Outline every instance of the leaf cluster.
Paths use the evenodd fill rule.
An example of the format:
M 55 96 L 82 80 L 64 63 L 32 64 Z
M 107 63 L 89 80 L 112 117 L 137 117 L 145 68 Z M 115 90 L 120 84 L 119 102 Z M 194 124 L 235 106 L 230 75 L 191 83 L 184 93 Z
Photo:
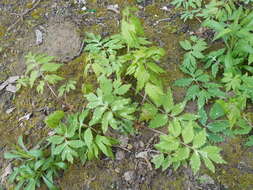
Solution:
M 35 148 L 31 149 L 27 149 L 23 142 L 22 135 L 18 139 L 19 146 L 16 146 L 16 149 L 11 151 L 4 154 L 5 159 L 18 159 L 23 163 L 18 167 L 14 167 L 13 171 L 8 180 L 10 184 L 17 183 L 15 190 L 23 189 L 28 190 L 34 190 L 40 187 L 42 180 L 46 184 L 49 190 L 56 190 L 58 189 L 54 183 L 53 179 L 58 176 L 58 174 L 61 170 L 65 170 L 67 168 L 67 164 L 66 164 L 52 155 L 46 157 L 46 152 L 41 149 Z
M 112 154 L 111 146 L 118 142 L 115 139 L 101 135 L 99 135 L 99 131 L 86 124 L 86 119 L 88 119 L 89 113 L 88 109 L 80 113 L 72 114 L 67 117 L 65 122 L 59 122 L 58 126 L 54 130 L 55 134 L 46 140 L 52 144 L 51 151 L 53 155 L 60 156 L 62 161 L 66 160 L 71 163 L 74 163 L 74 158 L 79 158 L 84 164 L 87 159 L 91 160 L 95 158 L 99 158 L 101 152 L 109 157 L 113 157 L 113 152 Z
M 63 65 L 58 63 L 53 62 L 54 57 L 41 54 L 32 54 L 31 52 L 25 57 L 26 59 L 27 68 L 25 74 L 25 75 L 20 78 L 17 83 L 17 88 L 19 89 L 23 86 L 28 87 L 26 86 L 30 86 L 32 89 L 34 86 L 36 81 L 38 81 L 38 85 L 36 82 L 36 91 L 39 93 L 43 93 L 45 86 L 49 84 L 53 85 L 62 80 L 63 80 L 63 78 L 55 74 L 54 73 Z
M 123 97 L 129 90 L 131 86 L 130 84 L 123 84 L 118 80 L 112 81 L 104 77 L 100 77 L 100 87 L 96 91 L 96 95 L 95 93 L 91 93 L 84 95 L 88 101 L 87 108 L 93 111 L 93 115 L 89 123 L 90 127 L 97 124 L 101 124 L 101 128 L 104 134 L 108 131 L 108 127 L 112 127 L 113 129 L 127 131 L 129 132 L 133 130 L 132 127 L 132 122 L 135 118 L 134 114 L 136 110 L 136 104 L 132 104 L 131 99 Z

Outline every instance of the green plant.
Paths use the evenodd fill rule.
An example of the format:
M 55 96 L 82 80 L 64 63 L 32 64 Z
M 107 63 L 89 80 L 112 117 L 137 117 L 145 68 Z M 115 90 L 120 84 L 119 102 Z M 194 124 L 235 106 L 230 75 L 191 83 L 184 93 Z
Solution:
M 46 84 L 51 90 L 52 90 L 50 86 L 55 84 L 60 81 L 64 79 L 63 78 L 53 73 L 57 71 L 62 65 L 63 64 L 54 63 L 53 61 L 54 57 L 41 54 L 32 54 L 31 52 L 25 57 L 26 59 L 27 68 L 25 74 L 25 75 L 20 78 L 17 83 L 17 88 L 19 89 L 23 86 L 27 87 L 28 85 L 32 88 L 35 84 L 36 80 L 37 81 L 39 82 L 36 87 L 37 92 L 39 93 L 43 93 Z
M 202 1 L 203 0 L 173 0 L 171 4 L 176 6 L 176 8 L 178 8 L 182 6 L 183 8 L 187 9 L 192 8 L 196 8 L 201 7 Z
M 130 51 L 128 54 L 124 55 L 120 58 L 122 62 L 128 65 L 127 69 L 126 70 L 126 75 L 132 75 L 136 78 L 137 82 L 137 86 L 136 88 L 137 92 L 141 90 L 149 84 L 150 85 L 161 86 L 161 81 L 160 83 L 159 75 L 165 72 L 160 66 L 158 66 L 156 62 L 158 62 L 162 56 L 164 56 L 165 52 L 162 48 L 154 47 L 140 47 L 140 48 L 134 51 Z M 147 92 L 145 88 L 146 94 Z
M 55 134 L 47 139 L 52 145 L 51 151 L 53 155 L 60 156 L 63 161 L 66 160 L 72 164 L 75 158 L 80 158 L 83 164 L 87 159 L 91 160 L 95 158 L 99 158 L 100 151 L 109 157 L 113 157 L 113 153 L 110 147 L 118 142 L 114 139 L 106 136 L 100 135 L 98 131 L 85 123 L 88 118 L 89 114 L 89 110 L 84 110 L 83 112 L 70 115 L 67 117 L 65 122 L 60 122 L 54 130 Z
M 163 110 L 159 109 L 151 104 L 145 104 L 142 110 L 141 118 L 144 120 L 149 121 L 149 128 L 156 129 L 164 126 L 168 126 L 168 134 L 159 131 L 155 131 L 160 135 L 160 142 L 154 146 L 161 153 L 155 156 L 152 160 L 156 168 L 162 167 L 163 171 L 172 165 L 176 170 L 180 165 L 189 161 L 193 171 L 196 173 L 200 168 L 201 163 L 200 158 L 204 160 L 205 164 L 211 171 L 215 171 L 212 161 L 216 163 L 225 163 L 225 161 L 221 158 L 220 154 L 220 150 L 218 147 L 209 145 L 208 144 L 206 131 L 200 127 L 196 121 L 199 117 L 196 115 L 189 113 L 182 114 L 185 106 L 185 102 L 174 104 L 172 93 L 170 89 L 168 89 L 167 94 L 160 98 L 163 100 L 163 105 L 162 103 Z
M 88 101 L 87 108 L 93 110 L 93 116 L 89 123 L 90 126 L 92 126 L 99 123 L 104 134 L 107 132 L 109 126 L 115 129 L 120 129 L 128 131 L 132 131 L 132 123 L 131 121 L 135 119 L 134 113 L 136 110 L 136 105 L 131 103 L 131 99 L 127 98 L 123 96 L 127 93 L 131 86 L 130 84 L 123 84 L 118 80 L 112 81 L 104 77 L 101 77 L 99 83 L 100 81 L 100 88 L 97 89 L 96 94 L 92 93 L 85 95 Z
M 138 48 L 142 46 L 142 45 L 146 45 L 150 44 L 144 37 L 144 31 L 140 21 L 135 15 L 138 9 L 134 7 L 127 7 L 123 10 L 122 15 L 123 15 L 121 23 L 121 31 L 120 35 L 122 39 L 122 40 L 127 46 L 129 52 L 130 48 Z
M 194 73 L 188 72 L 190 76 L 190 78 L 185 78 L 179 79 L 175 81 L 174 85 L 182 87 L 187 87 L 188 89 L 186 93 L 185 99 L 186 101 L 193 100 L 193 101 L 197 99 L 198 110 L 199 110 L 201 116 L 206 115 L 204 108 L 205 104 L 206 104 L 212 99 L 217 97 L 220 98 L 225 98 L 226 94 L 222 91 L 220 89 L 222 86 L 216 83 L 210 81 L 210 77 L 209 75 L 204 73 L 202 70 L 199 69 L 193 72 Z M 203 123 L 205 123 L 206 119 L 202 117 Z
M 102 39 L 101 35 L 97 35 L 90 33 L 86 33 L 86 34 L 88 38 L 84 41 L 89 44 L 85 47 L 85 51 L 89 52 L 89 54 L 86 60 L 88 63 L 85 68 L 85 75 L 87 75 L 91 67 L 92 69 L 96 75 L 98 77 L 103 74 L 109 77 L 111 75 L 116 73 L 118 77 L 119 76 L 122 65 L 120 63 L 117 59 L 117 51 L 125 47 L 120 36 L 121 35 L 115 35 L 108 38 Z
M 19 146 L 15 146 L 17 150 L 13 150 L 10 152 L 5 154 L 5 159 L 14 159 L 22 161 L 22 162 L 18 167 L 14 167 L 13 171 L 8 180 L 11 185 L 16 183 L 15 190 L 23 189 L 26 190 L 34 190 L 41 186 L 41 180 L 45 183 L 50 190 L 54 190 L 58 189 L 54 183 L 53 178 L 58 175 L 58 172 L 67 168 L 67 166 L 64 162 L 60 161 L 55 157 L 53 155 L 47 156 L 45 152 L 41 149 L 35 149 L 35 148 L 28 150 L 23 142 L 22 136 L 20 136 L 18 140 Z
M 60 97 L 67 93 L 68 93 L 72 90 L 75 90 L 76 88 L 76 81 L 72 80 L 68 80 L 66 83 L 59 87 L 58 92 L 58 96 Z
M 207 45 L 204 39 L 196 37 L 197 36 L 191 36 L 190 38 L 190 42 L 189 40 L 180 41 L 180 45 L 183 49 L 187 51 L 188 52 L 184 54 L 184 60 L 182 65 L 181 68 L 186 69 L 192 72 L 193 71 L 195 71 L 197 67 L 197 59 L 202 59 L 205 57 L 203 53 L 203 51 L 207 49 Z

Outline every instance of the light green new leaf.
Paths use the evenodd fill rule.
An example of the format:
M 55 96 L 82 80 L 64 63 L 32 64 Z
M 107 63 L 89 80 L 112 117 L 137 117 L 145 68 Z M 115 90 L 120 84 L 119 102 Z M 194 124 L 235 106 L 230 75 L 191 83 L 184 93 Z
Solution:
M 173 162 L 176 162 L 185 160 L 189 158 L 190 150 L 188 147 L 182 147 L 184 148 L 180 148 L 175 154 L 173 158 L 172 157 Z
M 156 115 L 158 111 L 158 109 L 152 104 L 145 103 L 142 108 L 141 110 L 142 110 L 140 118 L 141 121 L 144 121 L 142 120 L 147 121 L 153 119 Z
M 203 157 L 202 157 L 204 161 L 206 167 L 214 173 L 215 173 L 215 167 L 210 159 Z
M 65 115 L 66 114 L 62 111 L 56 111 L 54 112 L 45 118 L 45 122 L 48 127 L 52 128 L 56 128 L 61 120 Z
M 174 137 L 178 137 L 181 133 L 181 126 L 180 121 L 176 118 L 175 117 L 171 123 L 170 121 L 169 131 Z
M 203 130 L 199 132 L 194 136 L 193 141 L 193 147 L 195 148 L 199 148 L 205 144 L 206 142 L 206 137 L 207 135 L 205 130 Z
M 170 88 L 168 88 L 167 92 L 164 96 L 163 99 L 163 103 L 162 105 L 164 109 L 166 112 L 167 113 L 169 113 L 174 105 L 173 96 L 172 92 Z
M 192 141 L 194 137 L 194 133 L 193 126 L 192 122 L 189 122 L 187 126 L 186 125 L 182 131 L 182 135 L 184 143 L 187 144 L 191 142 L 192 142 Z
M 158 128 L 164 126 L 168 121 L 168 116 L 165 114 L 158 114 L 154 117 L 155 118 L 151 120 L 149 124 L 149 127 L 152 128 Z
M 55 135 L 50 137 L 46 140 L 54 144 L 61 144 L 64 140 L 65 138 L 62 136 Z
M 100 119 L 102 119 L 102 116 L 105 111 L 107 108 L 106 106 L 102 107 L 99 107 L 94 110 L 92 119 L 91 120 L 89 123 L 90 127 L 91 126 L 99 122 Z
M 110 122 L 113 118 L 113 113 L 109 111 L 107 112 L 103 115 L 102 122 L 102 129 L 103 133 L 106 133 L 108 129 L 108 126 Z
M 46 63 L 42 65 L 40 69 L 42 72 L 54 72 L 58 70 L 62 65 L 63 64 L 51 63 Z
M 160 168 L 164 160 L 164 155 L 163 154 L 159 154 L 159 155 L 154 156 L 151 161 L 151 162 L 155 164 L 155 169 L 156 169 Z
M 190 165 L 194 173 L 195 175 L 196 173 L 200 168 L 201 163 L 199 154 L 196 152 L 195 151 L 192 155 L 191 159 L 190 160 Z
M 183 112 L 186 105 L 186 101 L 184 101 L 178 104 L 174 105 L 171 111 L 171 115 L 174 116 L 176 116 Z
M 93 140 L 93 136 L 92 132 L 90 128 L 86 129 L 86 131 L 84 133 L 84 141 L 88 148 L 91 149 L 91 147 Z
M 84 146 L 85 145 L 83 141 L 81 140 L 70 140 L 72 141 L 68 141 L 68 145 L 73 148 L 79 148 Z
M 156 105 L 159 106 L 162 104 L 162 98 L 164 94 L 161 88 L 157 86 L 150 83 L 147 83 L 145 87 L 145 92 Z
M 226 163 L 222 158 L 220 155 L 221 148 L 214 146 L 208 146 L 204 147 L 201 151 L 206 152 L 209 159 L 211 159 L 213 162 L 218 163 Z

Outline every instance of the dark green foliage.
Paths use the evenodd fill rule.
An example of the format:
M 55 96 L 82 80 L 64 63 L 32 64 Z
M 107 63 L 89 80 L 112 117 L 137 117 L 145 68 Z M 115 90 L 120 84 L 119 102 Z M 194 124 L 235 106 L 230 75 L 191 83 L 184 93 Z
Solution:
M 40 187 L 42 180 L 46 184 L 49 190 L 56 190 L 58 189 L 53 181 L 54 177 L 58 177 L 58 172 L 67 168 L 67 165 L 51 154 L 49 158 L 42 149 L 35 148 L 28 150 L 24 144 L 21 135 L 18 140 L 19 146 L 16 146 L 16 150 L 14 150 L 9 153 L 5 153 L 5 159 L 17 159 L 23 162 L 21 164 L 19 167 L 14 167 L 12 174 L 9 177 L 9 183 L 12 184 L 16 183 L 15 190 L 23 189 L 28 190 L 34 190 Z
M 67 160 L 69 162 L 73 164 L 74 158 L 79 158 L 84 164 L 87 159 L 91 160 L 95 158 L 99 158 L 101 152 L 109 157 L 113 157 L 111 146 L 118 142 L 112 138 L 97 134 L 99 132 L 95 128 L 93 129 L 89 124 L 85 124 L 89 115 L 89 110 L 84 110 L 82 113 L 69 115 L 64 123 L 60 123 L 55 130 L 55 134 L 47 139 L 52 145 L 51 152 L 52 150 L 52 155 L 59 155 L 63 161 Z
M 107 133 L 108 127 L 119 130 L 119 129 L 128 131 L 132 131 L 131 121 L 135 119 L 134 113 L 136 110 L 136 104 L 132 104 L 131 99 L 123 97 L 128 91 L 132 85 L 127 84 L 123 85 L 119 80 L 112 81 L 104 77 L 100 77 L 100 88 L 97 89 L 96 94 L 92 93 L 85 95 L 89 103 L 88 102 L 87 108 L 93 110 L 93 117 L 89 123 L 90 127 L 96 124 L 101 124 L 101 128 L 103 133 Z

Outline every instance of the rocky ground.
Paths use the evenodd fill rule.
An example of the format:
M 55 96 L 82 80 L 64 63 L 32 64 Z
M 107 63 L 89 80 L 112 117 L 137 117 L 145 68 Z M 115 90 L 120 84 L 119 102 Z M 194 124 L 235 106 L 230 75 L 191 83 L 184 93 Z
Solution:
M 77 1 L 65 0 L 42 0 L 37 2 L 30 0 L 0 0 L 0 7 L 0 172 L 2 189 L 11 189 L 6 183 L 6 177 L 10 169 L 10 163 L 3 159 L 3 153 L 11 148 L 12 144 L 16 143 L 18 135 L 24 134 L 27 144 L 32 146 L 43 137 L 47 136 L 49 131 L 42 120 L 51 112 L 58 109 L 65 109 L 70 112 L 80 110 L 84 102 L 81 90 L 81 85 L 84 81 L 87 85 L 92 85 L 94 78 L 83 78 L 82 74 L 85 63 L 85 53 L 83 53 L 83 40 L 86 32 L 91 32 L 107 36 L 119 31 L 120 11 L 128 5 L 139 5 L 139 16 L 143 22 L 147 37 L 155 44 L 163 47 L 166 51 L 166 55 L 163 61 L 163 67 L 167 69 L 166 79 L 168 86 L 176 79 L 182 77 L 178 67 L 182 59 L 183 53 L 179 46 L 179 41 L 186 38 L 191 34 L 196 34 L 209 40 L 211 33 L 207 31 L 202 31 L 197 21 L 193 21 L 184 23 L 180 20 L 179 15 L 169 1 L 157 1 L 147 0 L 142 3 L 137 4 L 135 0 L 81 0 Z M 181 167 L 177 172 L 170 169 L 164 172 L 154 169 L 150 162 L 151 157 L 154 153 L 153 145 L 158 139 L 143 126 L 137 126 L 138 134 L 128 136 L 119 134 L 120 146 L 113 148 L 116 156 L 114 160 L 103 158 L 99 161 L 92 161 L 84 165 L 76 164 L 67 170 L 57 181 L 60 188 L 64 190 L 107 190 L 111 189 L 130 190 L 253 190 L 253 149 L 242 147 L 243 141 L 240 137 L 230 139 L 221 145 L 223 149 L 223 157 L 228 163 L 224 165 L 217 166 L 217 171 L 214 175 L 204 168 L 195 177 L 189 168 Z M 60 72 L 67 78 L 73 78 L 78 81 L 77 89 L 66 99 L 71 106 L 70 108 L 56 101 L 49 91 L 40 96 L 33 90 L 24 89 L 15 93 L 15 80 L 25 71 L 24 56 L 29 52 L 43 53 L 56 56 L 58 61 L 66 64 Z M 174 88 L 174 94 L 179 102 L 184 96 L 184 89 Z M 188 104 L 187 109 L 192 111 L 196 110 L 195 104 Z

